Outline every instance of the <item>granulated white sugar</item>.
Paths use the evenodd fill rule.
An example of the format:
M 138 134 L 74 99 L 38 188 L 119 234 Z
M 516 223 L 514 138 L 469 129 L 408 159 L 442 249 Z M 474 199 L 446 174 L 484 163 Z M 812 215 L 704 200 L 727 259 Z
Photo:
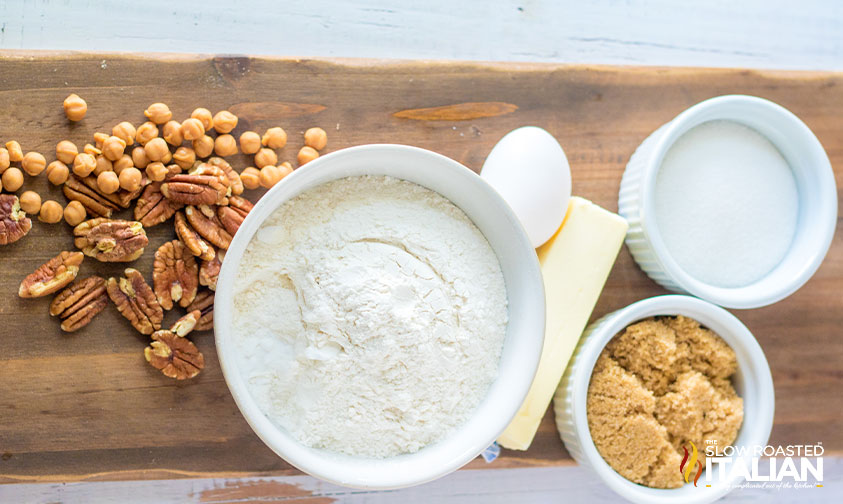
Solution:
M 338 180 L 316 187 L 283 204 L 264 223 L 245 251 L 236 282 L 234 330 L 240 353 L 239 368 L 257 404 L 269 419 L 305 445 L 353 455 L 384 457 L 413 452 L 449 434 L 476 410 L 496 376 L 507 323 L 507 297 L 500 265 L 488 242 L 467 216 L 447 199 L 421 186 L 392 178 L 363 176 Z
M 762 278 L 779 264 L 791 245 L 798 219 L 798 194 L 793 172 L 784 157 L 768 139 L 747 126 L 729 121 L 710 121 L 695 127 L 679 138 L 666 154 L 656 180 L 655 201 L 656 219 L 660 233 L 670 254 L 683 269 L 698 280 L 713 286 L 736 287 L 748 285 Z

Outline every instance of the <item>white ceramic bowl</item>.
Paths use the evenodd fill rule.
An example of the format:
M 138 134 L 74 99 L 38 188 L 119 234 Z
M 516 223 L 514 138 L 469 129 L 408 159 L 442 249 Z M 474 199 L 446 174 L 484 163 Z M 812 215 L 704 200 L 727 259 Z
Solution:
M 474 458 L 495 440 L 512 419 L 526 396 L 538 364 L 544 337 L 545 306 L 543 284 L 536 254 L 515 215 L 497 192 L 477 175 L 456 161 L 424 149 L 399 145 L 366 145 L 337 151 L 318 158 L 292 173 L 263 196 L 242 224 L 228 250 L 218 281 L 214 309 L 216 346 L 225 379 L 240 410 L 256 434 L 274 451 L 292 465 L 314 476 L 336 484 L 367 489 L 392 489 L 424 483 L 454 471 Z M 269 421 L 252 398 L 238 368 L 237 348 L 232 339 L 233 286 L 245 248 L 264 220 L 284 202 L 306 190 L 335 179 L 365 174 L 387 175 L 417 183 L 444 196 L 464 211 L 486 237 L 499 260 L 505 281 L 509 306 L 509 320 L 497 378 L 491 386 L 487 396 L 470 419 L 451 435 L 414 453 L 383 459 L 353 457 L 304 446 Z
M 837 192 L 833 172 L 825 151 L 810 129 L 797 117 L 786 109 L 770 101 L 755 97 L 739 95 L 729 95 L 709 99 L 689 108 L 651 134 L 632 155 L 622 178 L 619 196 L 619 213 L 628 220 L 630 227 L 625 241 L 638 265 L 655 281 L 670 290 L 682 293 L 689 293 L 720 305 L 732 308 L 753 308 L 771 304 L 789 296 L 809 280 L 821 263 L 831 243 L 837 222 Z M 768 138 L 778 149 L 793 170 L 799 196 L 799 213 L 796 233 L 790 248 L 779 265 L 761 279 L 749 285 L 735 288 L 726 288 L 703 283 L 685 272 L 670 255 L 660 234 L 655 217 L 654 189 L 658 172 L 665 154 L 678 138 L 695 126 L 713 120 L 729 120 L 749 126 Z
M 678 489 L 653 489 L 631 482 L 619 474 L 602 458 L 593 442 L 587 422 L 586 403 L 588 388 L 595 363 L 606 344 L 627 326 L 639 320 L 658 315 L 682 315 L 695 319 L 719 335 L 736 353 L 738 368 L 732 382 L 744 405 L 744 419 L 733 446 L 765 446 L 769 438 L 774 416 L 774 390 L 770 370 L 763 351 L 749 330 L 735 317 L 724 309 L 694 297 L 677 295 L 667 295 L 645 299 L 609 314 L 591 324 L 585 331 L 557 390 L 554 400 L 555 417 L 559 433 L 568 451 L 580 465 L 591 468 L 611 489 L 632 502 L 644 504 L 701 504 L 715 501 L 730 491 L 732 485 L 740 483 L 739 478 L 721 481 L 715 471 L 710 489 L 703 485 L 705 474 L 698 488 L 689 483 Z

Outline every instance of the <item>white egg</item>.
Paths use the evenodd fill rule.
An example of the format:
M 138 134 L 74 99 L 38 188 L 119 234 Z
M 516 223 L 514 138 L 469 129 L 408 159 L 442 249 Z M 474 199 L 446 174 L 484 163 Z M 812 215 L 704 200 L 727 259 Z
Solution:
M 571 194 L 571 177 L 569 163 L 563 150 L 555 138 L 542 128 L 528 126 L 516 129 L 507 134 L 497 143 L 488 156 L 481 170 L 481 177 L 494 187 L 510 206 L 519 219 L 534 247 L 538 247 L 552 237 L 562 224 Z

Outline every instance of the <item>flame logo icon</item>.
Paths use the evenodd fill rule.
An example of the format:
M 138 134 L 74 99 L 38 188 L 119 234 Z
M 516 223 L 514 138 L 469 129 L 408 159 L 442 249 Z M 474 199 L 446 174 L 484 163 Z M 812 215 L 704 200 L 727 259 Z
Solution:
M 697 448 L 693 442 L 689 442 L 692 448 L 689 461 L 689 453 L 687 447 L 683 447 L 684 455 L 679 468 L 680 474 L 683 474 L 685 482 L 689 483 L 690 474 L 696 464 L 699 467 L 693 481 L 695 488 L 702 473 L 703 468 L 701 463 L 698 459 L 698 452 Z

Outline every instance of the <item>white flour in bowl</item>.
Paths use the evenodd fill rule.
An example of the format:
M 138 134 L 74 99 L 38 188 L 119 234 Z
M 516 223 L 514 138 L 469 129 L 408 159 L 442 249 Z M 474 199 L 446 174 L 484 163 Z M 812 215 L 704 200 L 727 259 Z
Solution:
M 305 445 L 353 455 L 383 457 L 413 452 L 439 439 L 467 420 L 479 405 L 496 376 L 507 323 L 507 298 L 500 264 L 486 239 L 461 210 L 443 197 L 421 186 L 389 177 L 359 176 L 334 181 L 309 190 L 282 205 L 266 220 L 246 249 L 235 285 L 234 336 L 240 351 L 239 367 L 253 397 L 266 416 Z

